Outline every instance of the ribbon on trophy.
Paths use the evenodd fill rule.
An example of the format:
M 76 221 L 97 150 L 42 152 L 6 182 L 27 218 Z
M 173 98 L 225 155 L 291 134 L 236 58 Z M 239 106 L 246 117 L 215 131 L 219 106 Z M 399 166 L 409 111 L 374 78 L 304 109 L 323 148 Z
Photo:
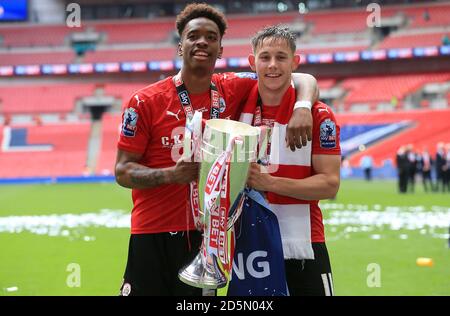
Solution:
M 188 117 L 186 122 L 185 131 L 185 136 L 183 152 L 183 158 L 187 160 L 192 160 L 196 162 L 200 161 L 201 152 L 200 148 L 201 144 L 202 132 L 202 113 L 196 110 L 191 119 Z M 190 182 L 190 192 L 189 197 L 191 209 L 191 212 L 193 216 L 194 222 L 196 228 L 201 231 L 203 227 L 200 215 L 199 195 L 198 184 L 198 180 Z M 187 218 L 189 218 L 189 214 L 187 214 Z
M 229 272 L 232 268 L 228 246 L 227 238 L 228 224 L 228 217 L 230 209 L 229 186 L 230 161 L 235 144 L 243 141 L 240 137 L 233 137 L 230 140 L 225 151 L 220 154 L 213 164 L 208 174 L 205 190 L 205 200 L 204 205 L 205 213 L 210 214 L 209 218 L 208 229 L 205 233 L 205 239 L 209 241 L 205 246 L 208 255 L 214 255 L 219 258 L 224 269 Z M 219 206 L 217 200 L 220 194 Z M 208 264 L 208 260 L 203 261 Z

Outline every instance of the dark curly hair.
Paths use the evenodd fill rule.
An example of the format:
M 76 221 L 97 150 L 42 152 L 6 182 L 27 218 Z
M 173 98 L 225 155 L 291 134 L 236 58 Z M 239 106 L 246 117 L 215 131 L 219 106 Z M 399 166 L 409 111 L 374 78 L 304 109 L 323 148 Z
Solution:
M 202 17 L 209 19 L 216 23 L 219 29 L 220 35 L 222 39 L 223 36 L 227 28 L 227 23 L 224 14 L 219 11 L 213 7 L 205 3 L 193 3 L 186 6 L 183 11 L 178 14 L 176 18 L 176 27 L 178 31 L 180 38 L 184 29 L 188 22 L 194 19 Z

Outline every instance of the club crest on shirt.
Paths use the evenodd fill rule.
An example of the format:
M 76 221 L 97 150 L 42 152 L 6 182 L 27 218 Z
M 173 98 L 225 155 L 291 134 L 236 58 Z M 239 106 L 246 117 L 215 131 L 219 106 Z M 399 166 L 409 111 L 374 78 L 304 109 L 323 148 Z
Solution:
M 138 116 L 135 109 L 131 107 L 126 109 L 123 115 L 122 130 L 122 134 L 127 137 L 134 137 L 136 133 L 137 126 Z
M 321 123 L 320 128 L 320 147 L 325 148 L 335 148 L 336 146 L 336 123 L 329 119 L 326 119 Z

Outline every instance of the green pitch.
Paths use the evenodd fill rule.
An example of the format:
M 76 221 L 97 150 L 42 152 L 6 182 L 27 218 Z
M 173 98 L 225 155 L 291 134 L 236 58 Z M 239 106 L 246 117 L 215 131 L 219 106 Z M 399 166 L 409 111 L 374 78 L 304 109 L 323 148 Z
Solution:
M 0 295 L 117 295 L 126 262 L 129 231 L 129 211 L 131 207 L 131 195 L 129 191 L 114 184 L 59 184 L 46 185 L 0 186 Z M 328 247 L 332 263 L 335 295 L 450 295 L 450 250 L 448 246 L 448 227 L 450 223 L 450 203 L 449 194 L 435 193 L 426 195 L 418 184 L 415 194 L 397 195 L 395 183 L 390 181 L 375 181 L 369 184 L 363 181 L 348 180 L 343 182 L 336 200 L 322 201 Z M 433 266 L 417 266 L 415 260 L 420 257 L 433 258 Z

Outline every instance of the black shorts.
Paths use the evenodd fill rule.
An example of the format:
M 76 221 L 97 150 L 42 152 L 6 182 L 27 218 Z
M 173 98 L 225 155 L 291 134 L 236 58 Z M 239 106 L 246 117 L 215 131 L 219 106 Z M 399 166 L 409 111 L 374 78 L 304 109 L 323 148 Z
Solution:
M 291 259 L 285 260 L 286 277 L 288 285 L 289 293 L 292 296 L 334 296 L 332 275 L 330 262 L 327 249 L 325 243 L 312 243 L 312 247 L 314 252 L 314 260 L 301 260 Z
M 190 249 L 186 232 L 161 233 L 151 234 L 135 234 L 131 235 L 129 244 L 128 259 L 123 283 L 120 290 L 120 296 L 127 296 L 158 295 L 163 296 L 202 296 L 202 290 L 185 284 L 178 279 L 178 271 L 188 263 L 190 263 L 199 252 L 199 248 L 202 240 L 201 233 L 197 231 L 189 231 Z

